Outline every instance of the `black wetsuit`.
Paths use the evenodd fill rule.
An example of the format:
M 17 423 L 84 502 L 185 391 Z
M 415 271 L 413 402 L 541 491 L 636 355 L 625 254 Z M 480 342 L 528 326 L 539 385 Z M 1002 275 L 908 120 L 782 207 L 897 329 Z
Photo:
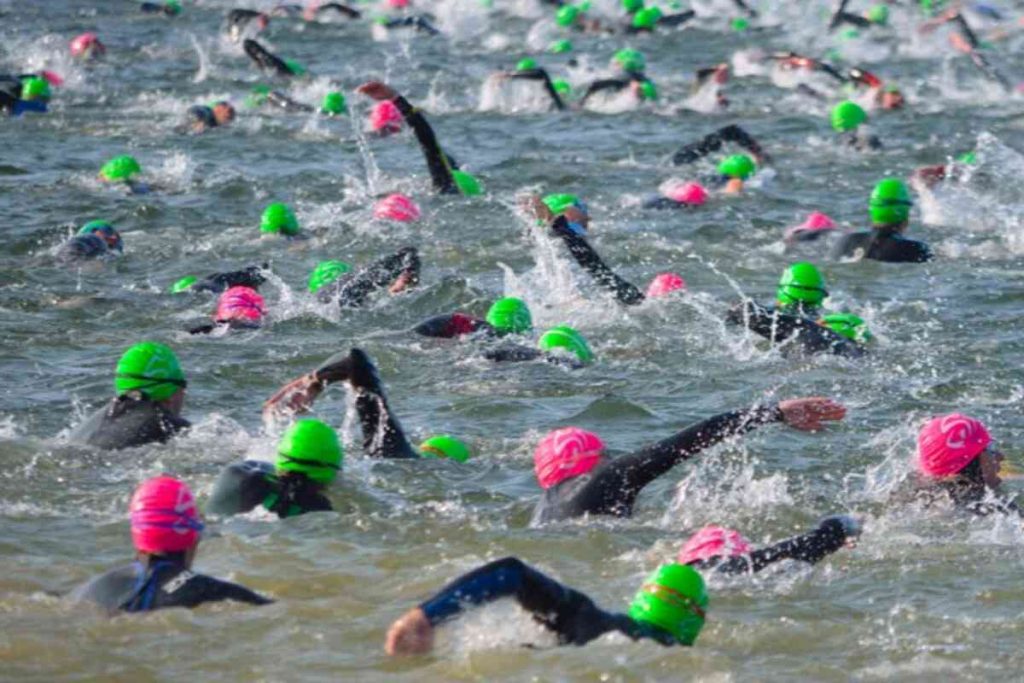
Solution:
M 187 110 L 187 117 L 190 123 L 193 127 L 197 124 L 201 125 L 203 129 L 217 127 L 218 123 L 216 117 L 212 108 L 204 105 L 194 105 Z
M 495 328 L 485 321 L 459 312 L 432 317 L 419 324 L 414 328 L 414 332 L 423 336 L 439 338 L 453 338 L 468 335 L 478 335 L 490 337 L 499 336 L 499 332 Z
M 489 349 L 483 354 L 486 359 L 497 362 L 522 362 L 540 360 L 572 369 L 580 369 L 588 365 L 573 355 L 554 354 L 537 348 L 519 344 L 506 344 L 495 348 Z
M 458 168 L 440 146 L 433 130 L 419 109 L 410 104 L 403 96 L 398 96 L 393 101 L 406 122 L 414 132 L 425 158 L 434 188 L 442 194 L 461 194 L 451 172 L 453 168 Z
M 838 134 L 839 145 L 851 147 L 859 151 L 873 151 L 881 149 L 883 146 L 879 138 L 872 134 L 866 134 L 855 131 L 849 131 Z
M 248 322 L 236 320 L 217 320 L 212 323 L 207 323 L 189 328 L 188 331 L 190 335 L 209 334 L 217 330 L 225 328 L 232 331 L 248 331 L 260 329 L 261 325 L 254 322 Z
M 848 537 L 842 522 L 834 517 L 823 521 L 817 529 L 809 533 L 790 538 L 765 548 L 754 550 L 748 554 L 728 557 L 718 556 L 690 563 L 694 567 L 703 570 L 710 569 L 727 574 L 737 574 L 756 573 L 775 563 L 785 560 L 795 560 L 815 564 L 844 546 Z
M 264 13 L 252 10 L 242 9 L 233 9 L 228 12 L 226 19 L 229 34 L 234 41 L 238 39 L 252 21 L 257 19 L 262 16 L 266 16 Z
M 22 100 L 22 79 L 36 74 L 26 74 L 18 76 L 6 75 L 0 75 L 0 111 L 13 116 L 19 116 L 24 112 L 46 113 L 48 109 L 47 103 L 42 100 Z
M 242 270 L 211 274 L 196 282 L 190 287 L 188 291 L 201 292 L 207 292 L 217 294 L 221 293 L 232 287 L 242 286 L 257 290 L 265 281 L 262 271 L 268 268 L 268 263 L 261 266 L 251 266 Z
M 169 5 L 151 2 L 142 2 L 140 6 L 140 11 L 144 13 L 154 14 L 158 13 L 162 13 L 168 16 L 174 16 L 180 11 Z
M 696 142 L 685 145 L 672 156 L 672 164 L 677 165 L 692 163 L 712 153 L 720 150 L 725 142 L 735 143 L 752 154 L 756 157 L 767 161 L 767 155 L 757 141 L 738 125 L 728 125 Z
M 866 354 L 864 347 L 807 317 L 784 312 L 748 301 L 732 308 L 727 315 L 727 321 L 734 324 L 745 325 L 753 332 L 779 345 L 790 340 L 806 353 L 827 353 L 845 357 L 858 358 Z
M 315 111 L 315 107 L 297 101 L 280 92 L 276 91 L 270 91 L 267 95 L 267 102 L 285 111 L 294 112 L 310 113 Z
M 106 450 L 114 450 L 139 446 L 151 443 L 165 443 L 181 431 L 191 426 L 187 420 L 171 414 L 166 408 L 133 391 L 115 398 L 83 422 L 71 435 L 70 440 Z
M 413 247 L 405 247 L 392 255 L 382 258 L 357 272 L 344 274 L 338 279 L 320 288 L 316 293 L 318 300 L 325 303 L 337 300 L 342 307 L 358 307 L 364 305 L 371 294 L 390 285 L 403 274 L 409 277 L 408 286 L 413 286 L 419 282 L 420 262 L 417 249 Z
M 60 247 L 57 253 L 57 260 L 64 262 L 91 259 L 107 256 L 112 253 L 104 239 L 95 234 L 85 234 L 72 237 Z
M 71 598 L 76 601 L 94 603 L 110 611 L 142 612 L 171 607 L 194 608 L 204 603 L 228 600 L 257 605 L 268 604 L 274 602 L 240 585 L 193 572 L 184 566 L 183 552 L 165 556 L 153 556 L 147 566 L 138 561 L 126 566 L 111 570 L 93 579 L 73 592 Z
M 879 228 L 843 235 L 833 250 L 833 258 L 863 258 L 887 262 L 906 262 L 919 263 L 931 260 L 933 256 L 927 244 L 902 237 L 898 232 Z
M 322 494 L 322 487 L 300 474 L 290 473 L 286 476 L 279 476 L 270 462 L 246 460 L 229 466 L 223 470 L 214 484 L 212 492 L 205 508 L 206 513 L 225 516 L 244 513 L 261 506 L 283 518 L 319 511 L 329 511 L 333 509 L 329 500 Z
M 681 12 L 672 14 L 664 15 L 659 18 L 654 26 L 650 27 L 638 27 L 633 25 L 631 20 L 624 28 L 624 32 L 628 34 L 643 33 L 652 33 L 658 26 L 669 27 L 678 27 L 692 20 L 696 15 L 695 10 L 688 10 Z
M 651 639 L 663 645 L 675 645 L 680 643 L 673 635 L 652 625 L 636 621 L 625 614 L 608 612 L 600 608 L 585 594 L 563 585 L 514 557 L 507 557 L 489 563 L 457 578 L 419 606 L 431 624 L 435 626 L 458 615 L 469 605 L 481 605 L 507 597 L 516 600 L 522 608 L 531 613 L 536 621 L 557 635 L 559 643 L 563 645 L 583 645 L 609 632 L 617 631 L 634 640 Z
M 650 82 L 648 78 L 642 74 L 638 73 L 630 73 L 626 77 L 620 78 L 614 78 L 600 79 L 589 84 L 579 101 L 579 106 L 584 106 L 589 98 L 596 93 L 608 90 L 619 92 L 629 87 L 634 83 L 643 83 Z
M 918 483 L 912 493 L 912 497 L 928 506 L 937 503 L 940 498 L 945 498 L 953 503 L 956 508 L 980 516 L 989 516 L 995 514 L 1015 514 L 1024 518 L 1024 512 L 1012 498 L 1004 497 L 1000 492 L 991 490 L 985 485 L 979 460 L 976 458 L 954 477 L 943 481 L 923 481 Z
M 247 55 L 255 62 L 258 67 L 264 71 L 283 78 L 290 78 L 295 75 L 285 62 L 277 56 L 272 54 L 256 41 L 252 39 L 247 39 L 243 41 L 243 48 Z
M 645 300 L 644 294 L 633 285 L 619 276 L 610 269 L 586 240 L 584 236 L 572 228 L 566 216 L 557 216 L 551 224 L 551 231 L 562 240 L 577 263 L 594 279 L 597 284 L 612 293 L 620 303 L 627 305 L 637 305 Z
M 591 514 L 630 517 L 637 496 L 647 485 L 668 472 L 679 463 L 730 437 L 744 433 L 766 424 L 783 421 L 784 417 L 777 404 L 721 414 L 691 426 L 672 436 L 628 455 L 615 458 L 605 458 L 589 473 L 567 479 L 546 490 L 534 513 L 534 523 L 548 522 Z
M 383 25 L 386 29 L 409 27 L 415 28 L 417 31 L 426 33 L 430 35 L 440 35 L 441 32 L 430 22 L 428 18 L 422 15 L 409 16 L 391 19 L 384 22 Z
M 516 70 L 505 74 L 507 78 L 511 79 L 539 81 L 543 83 L 545 89 L 556 109 L 562 112 L 566 107 L 560 96 L 554 87 L 547 71 L 542 68 L 531 68 L 533 69 Z

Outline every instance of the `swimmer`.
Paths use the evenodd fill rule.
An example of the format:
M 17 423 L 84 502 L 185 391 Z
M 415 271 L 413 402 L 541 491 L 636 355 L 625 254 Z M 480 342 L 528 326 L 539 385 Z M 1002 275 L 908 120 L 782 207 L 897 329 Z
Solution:
M 676 178 L 671 178 L 659 186 L 659 193 L 646 197 L 641 205 L 643 209 L 690 209 L 699 207 L 705 204 L 709 196 L 707 189 L 698 182 L 686 181 Z
M 236 113 L 235 109 L 229 102 L 220 100 L 209 106 L 195 105 L 188 109 L 187 114 L 191 131 L 197 134 L 216 127 L 224 127 L 235 119 Z
M 47 79 L 32 74 L 19 76 L 0 76 L 0 112 L 16 117 L 28 112 L 33 113 L 46 113 L 51 95 L 50 85 Z
M 256 290 L 267 280 L 263 274 L 269 267 L 269 263 L 262 266 L 251 266 L 243 270 L 209 274 L 202 279 L 192 276 L 186 276 L 173 283 L 169 289 L 170 293 L 197 292 L 205 292 L 219 294 L 232 287 L 241 286 Z
M 622 49 L 614 54 L 611 63 L 614 69 L 618 72 L 616 76 L 595 81 L 588 85 L 578 103 L 580 107 L 584 107 L 588 99 L 598 92 L 609 91 L 616 93 L 629 89 L 634 95 L 638 101 L 657 100 L 658 96 L 656 85 L 644 73 L 646 66 L 646 59 L 641 52 L 631 49 Z
M 167 16 L 175 16 L 181 13 L 182 9 L 180 0 L 165 0 L 161 3 L 153 2 L 142 2 L 140 6 L 140 12 L 150 14 L 163 14 Z
M 265 13 L 246 9 L 231 9 L 226 16 L 226 23 L 230 39 L 237 43 L 245 35 L 254 35 L 266 29 L 270 21 L 270 16 Z
M 101 181 L 113 185 L 119 185 L 125 189 L 131 194 L 148 194 L 153 188 L 146 183 L 135 179 L 142 171 L 140 164 L 134 157 L 127 155 L 120 155 L 109 160 L 100 168 L 99 177 Z
M 460 312 L 433 317 L 414 327 L 414 332 L 423 336 L 438 338 L 453 338 L 473 335 L 483 337 L 497 337 L 516 334 L 529 334 L 532 330 L 533 326 L 531 313 L 526 303 L 521 299 L 514 297 L 504 297 L 493 302 L 483 320 Z
M 787 228 L 784 235 L 784 241 L 788 248 L 798 243 L 815 242 L 825 236 L 833 233 L 837 228 L 835 221 L 823 212 L 816 211 L 809 214 L 803 223 Z
M 673 165 L 680 165 L 692 163 L 714 152 L 720 151 L 724 143 L 730 142 L 739 146 L 751 154 L 757 164 L 762 165 L 770 163 L 770 158 L 759 143 L 740 126 L 733 124 L 724 127 L 706 136 L 699 141 L 687 144 L 674 153 L 672 160 Z
M 906 101 L 901 91 L 897 86 L 885 83 L 875 75 L 865 70 L 858 68 L 851 68 L 848 73 L 850 84 L 855 87 L 866 87 L 870 97 L 875 107 L 885 110 L 894 110 L 904 108 Z
M 533 58 L 526 58 L 519 61 L 514 70 L 498 72 L 493 77 L 499 80 L 504 79 L 537 81 L 543 84 L 544 88 L 550 99 L 553 106 L 560 111 L 564 111 L 566 106 L 561 97 L 559 92 L 546 69 L 539 67 Z
M 252 39 L 244 39 L 243 48 L 248 57 L 265 73 L 282 78 L 288 79 L 306 74 L 306 69 L 299 62 L 289 59 L 283 59 L 271 53 L 259 43 Z
M 418 285 L 421 265 L 417 249 L 413 247 L 405 247 L 394 254 L 382 258 L 353 273 L 350 265 L 340 261 L 323 261 L 314 268 L 308 282 L 308 289 L 322 303 L 335 302 L 344 309 L 363 306 L 372 294 L 386 287 L 389 294 L 398 294 Z
M 520 208 L 537 220 L 539 225 L 549 225 L 557 216 L 564 216 L 572 229 L 584 233 L 590 228 L 590 215 L 586 203 L 577 195 L 569 193 L 553 193 L 543 196 L 536 194 L 523 195 L 519 199 Z
M 189 333 L 193 335 L 202 334 L 208 334 L 221 330 L 253 330 L 261 327 L 265 313 L 265 305 L 264 298 L 253 289 L 243 286 L 235 286 L 228 289 L 220 295 L 215 312 L 212 317 L 213 322 L 190 329 Z
M 768 424 L 781 422 L 801 431 L 820 431 L 827 421 L 841 420 L 847 411 L 843 406 L 827 398 L 813 397 L 785 400 L 777 403 L 721 414 L 698 423 L 668 438 L 621 457 L 607 458 L 603 441 L 595 434 L 576 427 L 569 427 L 552 431 L 539 442 L 534 454 L 534 467 L 538 482 L 544 493 L 534 513 L 533 523 L 543 523 L 587 515 L 631 516 L 636 498 L 647 485 L 670 471 L 678 464 L 722 441 Z
M 484 355 L 486 359 L 497 362 L 519 362 L 539 360 L 573 369 L 579 369 L 585 367 L 593 362 L 594 356 L 585 338 L 575 329 L 567 325 L 560 325 L 546 331 L 538 340 L 536 348 L 519 344 L 505 345 L 485 351 Z
M 910 179 L 912 187 L 917 190 L 930 189 L 945 181 L 957 182 L 968 178 L 972 167 L 978 165 L 977 154 L 973 149 L 960 155 L 949 163 L 916 168 Z
M 859 15 L 846 11 L 850 0 L 840 0 L 837 7 L 832 16 L 828 26 L 830 33 L 845 23 L 858 29 L 866 29 L 874 27 L 884 27 L 888 25 L 889 15 L 889 7 L 884 4 L 875 4 L 863 13 Z
M 246 105 L 253 109 L 267 103 L 290 113 L 316 113 L 330 117 L 340 116 L 348 113 L 347 103 L 343 93 L 336 91 L 330 91 L 325 94 L 319 108 L 309 104 L 299 102 L 278 90 L 273 90 L 266 86 L 253 87 L 252 93 L 246 98 Z
M 908 227 L 910 211 L 913 204 L 908 188 L 902 180 L 895 178 L 885 178 L 875 185 L 868 205 L 873 229 L 844 235 L 833 252 L 833 257 L 843 259 L 869 259 L 887 262 L 921 263 L 933 259 L 931 251 L 925 243 L 908 239 L 900 234 Z
M 106 48 L 95 33 L 87 32 L 77 36 L 70 41 L 69 48 L 72 57 L 78 60 L 85 61 L 93 61 L 102 58 L 106 53 Z
M 192 566 L 204 528 L 192 493 L 184 483 L 170 476 L 164 475 L 143 481 L 133 494 L 129 507 L 132 541 L 137 554 L 131 565 L 111 570 L 72 592 L 71 600 L 92 603 L 113 613 L 124 612 L 134 613 L 174 607 L 194 608 L 202 604 L 227 600 L 255 605 L 269 604 L 273 601 L 239 585 L 194 572 Z
M 854 102 L 847 100 L 836 104 L 830 113 L 831 125 L 836 132 L 841 145 L 850 147 L 860 151 L 878 150 L 883 147 L 878 137 L 866 131 L 868 116 L 862 107 Z
M 618 632 L 633 640 L 652 640 L 664 646 L 693 646 L 704 624 L 708 600 L 705 584 L 699 573 L 686 565 L 670 564 L 661 565 L 645 580 L 625 613 L 612 613 L 598 607 L 590 597 L 553 579 L 514 557 L 507 557 L 489 563 L 460 576 L 434 595 L 403 615 L 391 625 L 386 636 L 385 651 L 390 655 L 427 654 L 433 649 L 434 629 L 463 612 L 470 606 L 479 606 L 505 598 L 512 598 L 541 625 L 556 635 L 560 645 L 582 646 L 607 633 Z
M 441 34 L 441 30 L 437 29 L 426 15 L 413 15 L 394 18 L 383 17 L 379 17 L 374 24 L 382 30 L 387 31 L 399 28 L 411 28 L 420 33 L 424 33 L 431 36 L 436 36 Z
M 292 209 L 286 204 L 279 202 L 275 202 L 267 205 L 261 215 L 260 230 L 261 239 L 284 237 L 289 240 L 301 239 L 305 236 L 301 232 L 301 227 Z
M 123 241 L 120 234 L 110 223 L 100 220 L 95 220 L 87 223 L 81 227 L 77 234 L 62 245 L 57 254 L 57 259 L 62 262 L 66 262 L 104 257 L 115 253 L 119 254 L 123 253 Z
M 551 232 L 561 239 L 578 265 L 589 274 L 600 287 L 612 293 L 619 302 L 625 305 L 637 305 L 643 302 L 645 298 L 642 292 L 635 286 L 622 278 L 608 267 L 585 238 L 585 233 L 578 223 L 570 223 L 566 215 L 559 215 L 550 225 Z

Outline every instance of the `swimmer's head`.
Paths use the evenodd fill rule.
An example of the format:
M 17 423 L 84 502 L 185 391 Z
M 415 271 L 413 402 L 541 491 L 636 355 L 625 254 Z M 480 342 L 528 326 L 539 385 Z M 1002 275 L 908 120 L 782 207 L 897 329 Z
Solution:
M 387 0 L 386 3 L 389 8 L 396 9 L 403 9 L 408 7 L 410 3 L 410 0 Z
M 859 343 L 868 343 L 873 337 L 864 320 L 858 316 L 850 313 L 835 313 L 824 316 L 819 320 L 819 324 L 846 338 Z
M 593 354 L 583 336 L 571 326 L 561 325 L 550 329 L 542 335 L 538 341 L 538 346 L 542 351 L 550 353 L 571 353 L 582 363 L 590 363 L 593 359 Z
M 261 323 L 265 314 L 265 302 L 263 297 L 255 290 L 249 287 L 241 286 L 234 286 L 223 292 L 218 299 L 216 311 L 213 317 L 216 322 L 230 322 Z
M 210 105 L 215 120 L 218 125 L 225 125 L 233 121 L 236 115 L 236 111 L 233 105 L 228 102 L 223 100 L 219 100 Z
M 588 473 L 601 461 L 605 447 L 604 442 L 595 434 L 577 427 L 566 427 L 549 432 L 538 444 L 534 453 L 534 469 L 539 486 L 543 489 L 549 489 L 568 479 Z
M 181 4 L 179 0 L 165 0 L 164 5 L 164 13 L 172 16 L 180 14 L 182 10 Z
M 172 350 L 164 344 L 153 342 L 144 342 L 134 345 L 125 351 L 118 362 L 115 372 L 115 391 L 118 396 L 134 391 L 156 402 L 167 400 L 180 391 L 186 388 L 187 383 L 177 358 Z
M 658 93 L 657 88 L 653 82 L 649 80 L 643 80 L 637 84 L 638 91 L 638 95 L 641 100 L 654 101 L 658 99 Z
M 583 12 L 577 7 L 573 5 L 563 5 L 557 10 L 555 18 L 556 24 L 561 27 L 566 28 L 572 27 L 581 19 Z
M 313 270 L 310 275 L 308 282 L 308 288 L 310 292 L 315 293 L 325 286 L 337 280 L 342 276 L 351 270 L 350 266 L 344 262 L 333 260 L 327 260 L 319 263 Z
M 920 473 L 927 477 L 936 479 L 948 477 L 958 474 L 991 445 L 992 439 L 984 424 L 978 420 L 958 413 L 935 417 L 922 427 L 917 438 L 917 467 Z
M 170 293 L 180 293 L 189 291 L 198 280 L 198 277 L 189 275 L 191 276 L 186 276 L 178 280 L 171 285 L 169 289 Z
M 473 175 L 461 170 L 453 169 L 451 172 L 455 185 L 463 196 L 475 196 L 480 195 L 484 192 L 478 179 Z
M 787 242 L 800 241 L 809 241 L 817 238 L 824 234 L 835 230 L 837 227 L 832 218 L 821 212 L 816 211 L 809 214 L 803 223 L 788 228 L 785 233 L 784 238 Z
M 382 100 L 374 104 L 370 112 L 368 119 L 369 126 L 372 131 L 380 135 L 388 135 L 399 132 L 402 127 L 403 117 L 397 106 L 390 100 Z
M 532 329 L 532 316 L 526 303 L 521 299 L 514 297 L 503 297 L 493 302 L 486 315 L 486 321 L 500 333 L 509 334 L 520 334 L 528 332 Z
M 142 482 L 134 492 L 129 505 L 131 534 L 134 547 L 140 553 L 159 555 L 189 551 L 197 545 L 204 529 L 193 494 L 186 484 L 165 474 Z
M 880 105 L 882 109 L 887 110 L 902 109 L 905 104 L 905 97 L 897 86 L 891 85 L 884 88 L 880 96 Z
M 572 88 L 569 82 L 564 79 L 552 79 L 552 87 L 559 96 L 564 98 L 572 95 Z
M 421 211 L 412 199 L 402 193 L 395 193 L 378 200 L 373 209 L 373 217 L 380 220 L 389 220 L 399 222 L 412 222 L 418 220 L 421 216 Z
M 632 49 L 623 49 L 616 52 L 613 56 L 612 63 L 626 73 L 632 75 L 642 75 L 646 67 L 646 59 L 642 52 Z
M 340 92 L 333 91 L 325 94 L 321 105 L 320 112 L 325 115 L 334 116 L 343 115 L 347 113 L 347 104 L 344 95 Z
M 780 309 L 799 308 L 806 306 L 815 307 L 820 306 L 829 293 L 825 288 L 825 280 L 818 268 L 811 263 L 801 262 L 793 264 L 786 268 L 779 282 L 777 290 L 777 303 Z
M 522 59 L 518 61 L 515 67 L 515 70 L 520 71 L 526 71 L 538 68 L 537 67 L 537 63 L 535 59 L 527 57 Z
M 87 32 L 79 35 L 72 39 L 70 43 L 70 51 L 73 58 L 80 59 L 93 59 L 101 57 L 106 52 L 106 48 L 95 33 Z
M 736 154 L 725 157 L 718 165 L 717 170 L 719 174 L 731 179 L 748 180 L 756 171 L 756 164 L 750 156 L 745 154 Z
M 659 274 L 654 277 L 648 287 L 645 294 L 646 298 L 658 298 L 665 297 L 677 291 L 685 291 L 686 287 L 686 283 L 682 277 L 675 273 L 668 272 Z
M 632 20 L 632 28 L 636 30 L 653 30 L 658 22 L 663 16 L 661 9 L 655 6 L 642 8 L 634 14 Z
M 41 101 L 45 102 L 49 101 L 51 94 L 50 86 L 47 80 L 39 77 L 32 76 L 21 79 L 21 99 L 27 101 Z
M 909 190 L 905 183 L 897 178 L 885 178 L 876 185 L 871 194 L 869 204 L 869 211 L 872 224 L 877 227 L 901 226 L 909 220 L 910 210 L 913 204 Z
M 570 40 L 564 39 L 560 39 L 551 43 L 548 48 L 548 52 L 555 54 L 562 54 L 570 52 L 573 50 L 573 46 Z
M 78 232 L 79 235 L 94 234 L 103 239 L 109 249 L 114 251 L 123 252 L 123 242 L 121 236 L 117 230 L 106 221 L 99 220 L 95 220 L 87 223 L 80 228 Z
M 869 8 L 865 15 L 866 19 L 873 24 L 882 26 L 887 25 L 889 18 L 889 9 L 887 5 L 881 4 L 876 4 Z
M 750 27 L 750 22 L 748 18 L 744 17 L 735 17 L 730 22 L 730 27 L 734 32 L 741 33 L 747 31 Z
M 103 165 L 100 171 L 100 176 L 102 180 L 109 182 L 126 182 L 131 180 L 135 176 L 141 173 L 141 168 L 137 160 L 133 157 L 129 155 L 120 155 L 109 160 Z
M 709 600 L 703 578 L 693 567 L 681 564 L 665 564 L 656 569 L 645 581 L 630 605 L 628 614 L 635 621 L 652 625 L 673 635 L 679 643 L 690 646 L 694 643 L 703 627 Z
M 664 196 L 673 201 L 693 207 L 699 207 L 706 203 L 708 196 L 707 190 L 700 184 L 696 182 L 686 182 L 678 181 L 668 182 L 663 186 L 663 192 Z
M 279 442 L 275 468 L 279 474 L 286 473 L 294 473 L 303 475 L 316 484 L 327 485 L 333 482 L 341 468 L 343 459 L 343 449 L 333 428 L 318 419 L 306 418 L 297 421 L 286 431 Z
M 866 113 L 862 107 L 854 102 L 847 100 L 836 104 L 831 113 L 831 124 L 834 130 L 838 132 L 847 132 L 856 130 L 859 126 L 867 121 L 868 117 Z
M 749 541 L 736 531 L 716 526 L 706 526 L 690 537 L 680 550 L 678 557 L 678 563 L 685 565 L 689 565 L 716 557 L 725 558 L 749 554 L 753 549 Z
M 300 227 L 296 217 L 290 207 L 283 203 L 270 203 L 265 209 L 262 215 L 260 228 L 261 234 L 281 234 L 287 236 L 296 236 L 300 231 Z
M 450 435 L 435 435 L 423 441 L 418 448 L 422 458 L 442 458 L 464 463 L 471 457 L 471 453 L 467 445 L 462 441 Z

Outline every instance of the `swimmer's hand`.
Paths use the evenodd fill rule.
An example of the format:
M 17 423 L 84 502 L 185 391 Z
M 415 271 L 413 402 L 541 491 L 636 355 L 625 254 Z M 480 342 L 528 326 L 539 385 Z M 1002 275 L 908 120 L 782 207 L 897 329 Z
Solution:
M 359 86 L 355 91 L 358 93 L 379 101 L 388 100 L 392 100 L 400 96 L 399 94 L 389 86 L 379 81 L 369 81 Z
M 430 652 L 433 647 L 434 630 L 423 610 L 417 607 L 407 612 L 392 624 L 386 635 L 385 650 L 388 655 L 405 655 L 424 654 Z
M 310 373 L 290 382 L 280 389 L 269 399 L 263 404 L 263 413 L 265 420 L 281 416 L 289 416 L 301 413 L 307 412 L 316 399 L 324 390 L 324 382 L 319 379 L 315 373 Z
M 820 431 L 823 427 L 822 422 L 842 420 L 846 413 L 846 408 L 826 397 L 810 397 L 786 400 L 779 403 L 779 408 L 782 413 L 784 423 L 798 430 L 812 432 Z

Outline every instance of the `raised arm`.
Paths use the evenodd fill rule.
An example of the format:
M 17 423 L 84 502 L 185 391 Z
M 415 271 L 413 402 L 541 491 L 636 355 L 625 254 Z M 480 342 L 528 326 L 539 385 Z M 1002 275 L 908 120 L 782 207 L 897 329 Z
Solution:
M 852 546 L 861 532 L 860 525 L 855 519 L 847 516 L 834 516 L 824 519 L 814 531 L 785 540 L 766 548 L 756 550 L 746 555 L 732 557 L 715 565 L 717 571 L 729 574 L 758 572 L 777 562 L 788 559 L 796 560 L 814 564 L 846 546 Z
M 636 305 L 642 303 L 646 297 L 636 287 L 613 272 L 603 261 L 582 235 L 573 230 L 565 216 L 559 216 L 551 223 L 551 229 L 566 245 L 570 253 L 579 265 L 590 274 L 599 285 L 614 294 L 620 303 L 627 305 Z

